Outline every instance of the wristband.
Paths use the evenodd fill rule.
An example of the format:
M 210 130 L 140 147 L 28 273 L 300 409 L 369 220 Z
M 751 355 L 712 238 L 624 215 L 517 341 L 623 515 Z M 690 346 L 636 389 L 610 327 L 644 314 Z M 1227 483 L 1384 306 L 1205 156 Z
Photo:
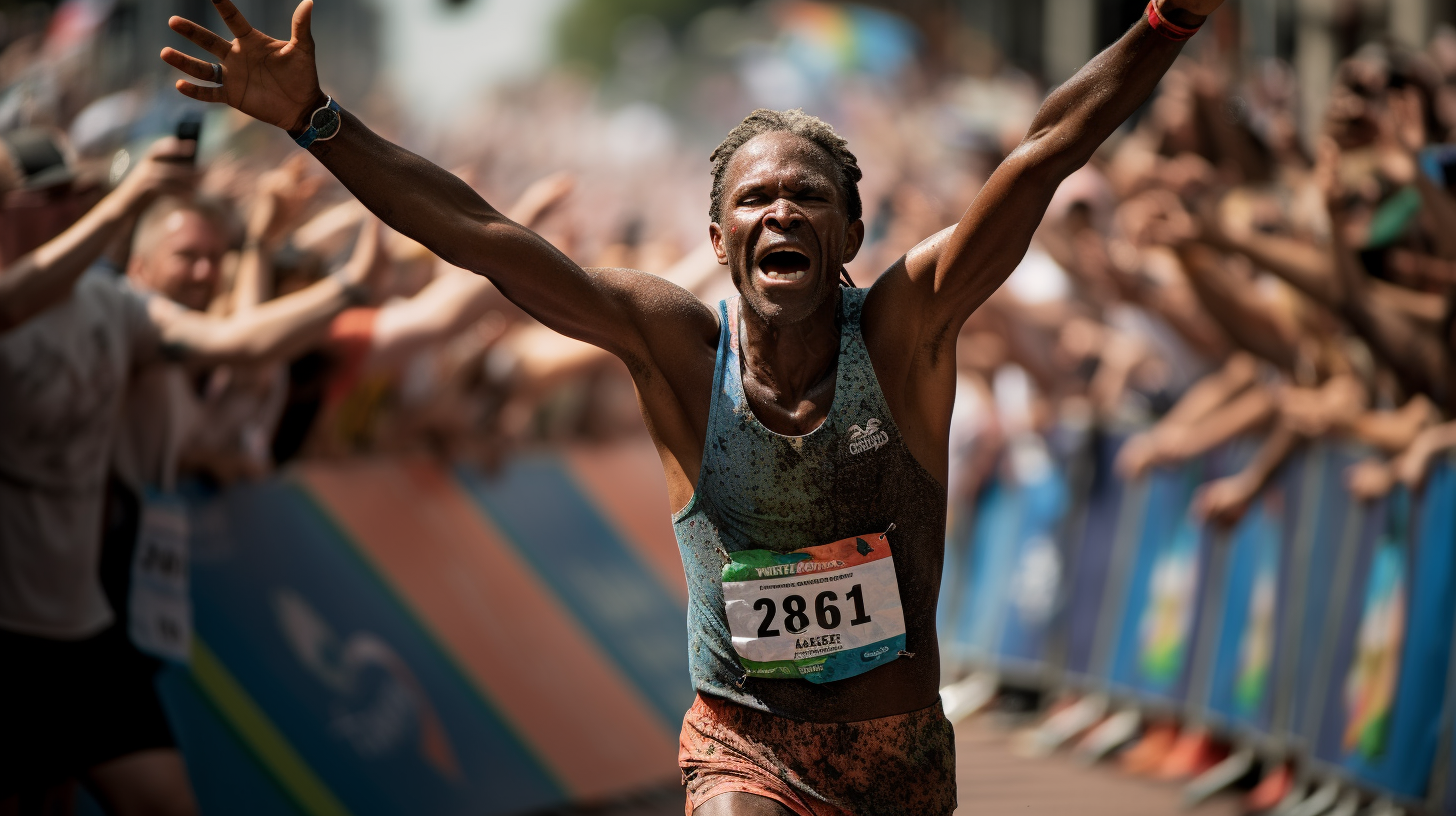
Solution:
M 1157 0 L 1150 0 L 1145 11 L 1149 26 L 1155 31 L 1174 41 L 1183 41 L 1188 39 L 1198 32 L 1202 24 L 1191 28 L 1182 27 L 1171 22 L 1161 15 L 1157 8 Z

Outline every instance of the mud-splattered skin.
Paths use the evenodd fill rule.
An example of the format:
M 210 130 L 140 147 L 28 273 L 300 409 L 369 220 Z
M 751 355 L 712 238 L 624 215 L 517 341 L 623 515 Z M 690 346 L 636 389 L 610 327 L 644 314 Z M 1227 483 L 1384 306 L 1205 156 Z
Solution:
M 694 497 L 673 519 L 690 588 L 689 644 L 692 679 L 698 691 L 783 717 L 820 723 L 865 720 L 923 709 L 937 702 L 939 663 L 934 616 L 942 565 L 946 507 L 945 491 L 905 447 L 877 381 L 860 329 L 860 313 L 867 291 L 845 288 L 838 299 L 840 338 L 832 401 L 822 425 L 806 435 L 790 437 L 772 432 L 758 420 L 744 395 L 738 332 L 740 298 L 720 306 L 723 326 L 703 458 Z M 731 642 L 721 589 L 722 553 L 758 548 L 784 552 L 887 529 L 896 526 L 889 535 L 905 617 L 908 651 L 914 654 L 855 677 L 824 684 L 795 680 L 746 679 Z M 885 445 L 858 453 L 851 452 L 852 426 L 867 426 L 873 419 L 889 437 Z
M 882 275 L 868 296 L 838 291 L 834 282 L 863 239 L 863 226 L 847 204 L 849 189 L 823 183 L 837 173 L 830 155 L 787 133 L 764 133 L 738 147 L 724 175 L 729 199 L 709 234 L 749 306 L 743 320 L 749 391 L 744 398 L 738 358 L 725 376 L 724 320 L 686 291 L 651 275 L 627 270 L 588 270 L 496 209 L 455 176 L 376 135 L 346 110 L 336 136 L 309 149 L 369 210 L 446 261 L 489 278 L 506 297 L 551 329 L 597 346 L 622 359 L 632 374 L 648 428 L 660 450 L 673 507 L 684 507 L 675 522 L 692 591 L 690 651 L 695 681 L 709 694 L 813 723 L 847 722 L 914 711 L 934 703 L 938 678 L 933 613 L 941 561 L 945 503 L 944 478 L 955 377 L 954 338 L 967 318 L 1010 274 L 1022 257 L 1055 189 L 1148 97 L 1183 46 L 1142 21 L 1046 98 L 1022 143 L 996 168 L 957 224 L 924 241 Z M 889 526 L 911 651 L 917 653 L 859 676 L 816 687 L 801 681 L 733 681 L 717 580 L 720 548 L 796 549 Z M 178 90 L 197 100 L 226 103 L 261 121 L 292 129 L 324 102 L 312 49 L 291 49 L 250 26 L 229 0 L 213 3 L 237 38 L 230 42 L 181 17 L 168 25 L 224 62 L 226 83 L 211 88 L 179 80 Z M 875 417 L 892 438 L 870 454 L 840 454 L 848 426 Z M 1196 27 L 1222 0 L 1165 0 L 1159 11 L 1178 26 Z M 161 58 L 196 79 L 214 78 L 214 67 L 169 48 Z M 771 436 L 763 426 L 807 436 L 797 441 Z M 309 41 L 308 15 L 298 16 L 296 36 Z
M 850 723 L 801 723 L 721 701 L 700 697 L 686 716 L 680 738 L 679 764 L 687 794 L 687 812 L 718 795 L 735 791 L 775 799 L 796 814 L 827 816 L 871 814 L 878 816 L 949 816 L 956 808 L 956 763 L 953 749 L 953 729 L 938 703 L 928 708 L 898 716 Z

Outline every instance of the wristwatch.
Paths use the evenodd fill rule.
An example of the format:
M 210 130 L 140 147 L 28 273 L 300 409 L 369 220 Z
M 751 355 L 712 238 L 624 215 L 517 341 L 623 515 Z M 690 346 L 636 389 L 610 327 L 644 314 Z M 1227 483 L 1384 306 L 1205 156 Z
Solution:
M 301 147 L 307 149 L 314 143 L 320 141 L 326 141 L 336 136 L 340 129 L 341 125 L 340 107 L 333 101 L 331 97 L 327 97 L 327 103 L 313 112 L 310 117 L 308 127 L 300 134 L 294 137 L 295 142 Z

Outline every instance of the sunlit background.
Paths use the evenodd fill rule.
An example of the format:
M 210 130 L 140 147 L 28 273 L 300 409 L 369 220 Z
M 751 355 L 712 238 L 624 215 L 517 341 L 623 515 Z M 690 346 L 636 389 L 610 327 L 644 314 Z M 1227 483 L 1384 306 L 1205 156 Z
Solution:
M 1120 446 L 1239 355 L 1238 325 L 1199 335 L 1217 309 L 1163 243 L 1174 215 L 1205 219 L 1237 187 L 1248 231 L 1326 247 L 1332 231 L 1313 170 L 1322 133 L 1374 118 L 1385 86 L 1360 97 L 1372 107 L 1329 115 L 1345 59 L 1387 66 L 1418 52 L 1432 79 L 1430 144 L 1410 146 L 1453 187 L 1450 137 L 1456 126 L 1456 0 L 1227 0 L 1159 91 L 1055 199 L 1044 230 L 1005 291 L 963 334 L 950 483 L 952 513 L 941 615 L 947 707 L 957 717 L 992 709 L 960 726 L 962 812 L 1165 814 L 1232 784 L 1198 813 L 1241 813 L 1255 785 L 1289 816 L 1456 812 L 1447 670 L 1456 569 L 1448 556 L 1456 468 L 1440 460 L 1424 494 L 1383 471 L 1388 499 L 1347 491 L 1345 469 L 1374 450 L 1348 425 L 1310 430 L 1233 528 L 1194 518 L 1195 489 L 1246 464 L 1268 428 L 1130 480 L 1112 471 Z M 346 327 L 329 336 L 335 347 L 278 365 L 288 396 L 252 445 L 246 475 L 200 470 L 189 483 L 196 635 L 190 666 L 169 666 L 158 680 L 205 813 L 679 814 L 683 807 L 674 759 L 681 713 L 690 702 L 682 622 L 687 602 L 660 471 L 624 367 L 604 354 L 554 335 L 499 300 L 428 343 L 363 365 Z M 867 240 L 848 272 L 865 286 L 918 241 L 955 221 L 1026 130 L 1043 98 L 1143 15 L 1143 0 L 915 0 L 855 3 L 774 0 L 317 0 L 313 25 L 323 88 L 380 133 L 453 171 L 585 266 L 631 266 L 678 281 L 712 305 L 733 291 L 706 246 L 710 151 L 753 108 L 802 108 L 834 124 L 860 158 Z M 204 57 L 165 26 L 173 13 L 223 31 L 210 0 L 0 0 L 0 134 L 30 128 L 55 133 L 78 180 L 113 185 L 187 112 L 202 110 L 202 191 L 234 206 L 230 247 L 238 250 L 260 176 L 297 151 L 284 135 L 230 110 L 186 101 L 157 53 L 167 45 Z M 1364 376 L 1360 406 L 1421 430 L 1438 422 L 1336 318 L 1225 247 L 1236 287 L 1324 345 Z M 278 293 L 311 281 L 347 259 L 362 208 L 326 180 L 275 257 Z M 1438 256 L 1412 180 L 1391 182 L 1364 142 L 1344 157 L 1357 210 L 1386 213 L 1411 253 Z M 451 274 L 419 243 L 388 234 L 389 271 L 371 308 L 404 302 Z M 1304 348 L 1242 377 L 1297 406 L 1330 381 Z M 1416 282 L 1370 267 L 1426 299 L 1410 321 L 1438 326 L 1454 274 Z M 286 38 L 293 9 L 287 0 L 235 0 L 255 28 Z M 12 226 L 0 232 L 6 262 L 50 237 Z M 1396 241 L 1357 248 L 1371 264 Z M 0 220 L 34 205 L 25 189 Z M 1126 774 L 1090 762 L 1116 756 Z M 222 290 L 210 310 L 232 309 Z

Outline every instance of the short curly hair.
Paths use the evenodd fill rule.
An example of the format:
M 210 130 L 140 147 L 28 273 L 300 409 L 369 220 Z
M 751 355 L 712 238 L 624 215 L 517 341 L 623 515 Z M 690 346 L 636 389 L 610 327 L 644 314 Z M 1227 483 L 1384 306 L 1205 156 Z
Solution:
M 837 166 L 840 184 L 851 222 L 862 217 L 862 203 L 857 184 L 863 176 L 854 153 L 849 151 L 846 140 L 839 136 L 830 124 L 799 109 L 780 111 L 760 108 L 752 112 L 733 128 L 711 155 L 713 183 L 711 187 L 709 216 L 712 222 L 719 223 L 723 211 L 724 181 L 728 164 L 739 148 L 757 136 L 772 132 L 785 132 L 800 136 L 814 142 L 828 154 Z

